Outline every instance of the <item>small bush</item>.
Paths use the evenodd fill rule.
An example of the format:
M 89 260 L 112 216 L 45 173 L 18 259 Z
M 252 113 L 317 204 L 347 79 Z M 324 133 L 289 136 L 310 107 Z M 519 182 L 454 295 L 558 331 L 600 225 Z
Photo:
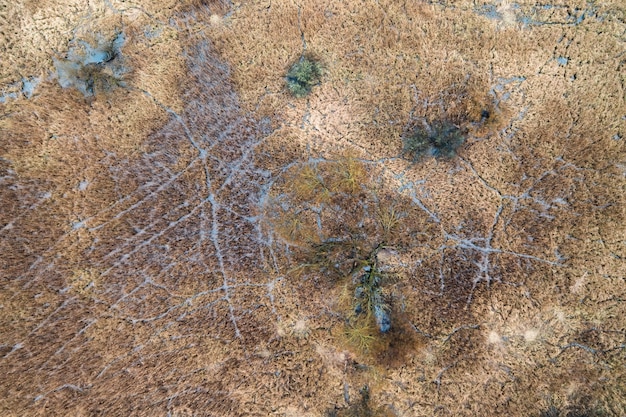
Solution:
M 393 202 L 384 201 L 386 202 L 381 202 L 376 212 L 378 221 L 382 229 L 383 233 L 385 237 L 389 237 L 391 233 L 403 220 L 404 214 L 400 212 Z
M 379 338 L 377 333 L 378 331 L 373 324 L 370 318 L 362 316 L 353 316 L 346 324 L 344 334 L 348 343 L 362 353 L 370 352 Z
M 382 273 L 378 270 L 376 263 L 372 261 L 359 270 L 355 275 L 359 275 L 358 280 L 358 284 L 355 289 L 354 298 L 355 305 L 354 312 L 357 316 L 364 315 L 367 320 L 374 319 L 377 329 L 382 333 L 387 333 L 391 328 L 390 308 L 387 303 L 381 287 L 384 277 Z
M 438 121 L 430 125 L 418 128 L 403 138 L 403 154 L 409 156 L 413 161 L 417 161 L 425 156 L 430 155 L 439 158 L 451 158 L 455 156 L 458 148 L 464 143 L 465 138 L 461 129 L 454 124 L 448 121 Z
M 334 175 L 332 183 L 333 187 L 336 191 L 343 192 L 350 194 L 355 194 L 360 191 L 363 184 L 366 183 L 367 173 L 363 164 L 354 158 L 350 157 L 340 159 L 333 167 Z
M 308 95 L 311 91 L 313 86 L 319 84 L 322 73 L 322 68 L 318 62 L 306 56 L 302 56 L 289 70 L 286 77 L 288 90 L 296 97 L 300 98 Z

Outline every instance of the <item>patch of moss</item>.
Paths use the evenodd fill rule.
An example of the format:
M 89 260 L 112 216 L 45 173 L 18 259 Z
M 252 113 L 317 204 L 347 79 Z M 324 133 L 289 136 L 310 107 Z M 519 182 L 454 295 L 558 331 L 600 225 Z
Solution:
M 311 91 L 314 86 L 319 84 L 322 73 L 321 65 L 316 61 L 311 58 L 303 55 L 295 64 L 293 64 L 286 75 L 287 87 L 291 94 L 299 98 L 307 96 Z
M 363 184 L 366 183 L 366 179 L 367 175 L 366 170 L 362 163 L 352 157 L 341 158 L 333 167 L 334 175 L 332 183 L 334 190 L 351 194 L 355 194 L 361 190 Z

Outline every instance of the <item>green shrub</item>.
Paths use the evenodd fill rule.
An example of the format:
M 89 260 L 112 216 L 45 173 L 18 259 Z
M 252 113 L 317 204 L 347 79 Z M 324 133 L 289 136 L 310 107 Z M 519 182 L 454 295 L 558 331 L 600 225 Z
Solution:
M 458 148 L 464 143 L 465 139 L 462 130 L 453 123 L 445 121 L 437 121 L 430 125 L 417 128 L 403 138 L 403 154 L 409 156 L 413 161 L 417 161 L 423 157 L 429 155 L 439 158 L 451 158 L 455 156 Z
M 385 299 L 381 286 L 383 280 L 383 276 L 377 268 L 376 264 L 372 263 L 363 267 L 357 274 L 360 274 L 359 283 L 355 289 L 355 309 L 354 313 L 358 315 L 363 314 L 367 317 L 373 317 L 377 326 L 381 333 L 387 333 L 391 327 L 391 320 L 389 314 L 390 309 Z
M 319 84 L 322 73 L 322 68 L 318 62 L 306 56 L 302 56 L 289 70 L 286 77 L 288 90 L 296 97 L 303 97 L 307 95 L 311 92 L 313 86 Z

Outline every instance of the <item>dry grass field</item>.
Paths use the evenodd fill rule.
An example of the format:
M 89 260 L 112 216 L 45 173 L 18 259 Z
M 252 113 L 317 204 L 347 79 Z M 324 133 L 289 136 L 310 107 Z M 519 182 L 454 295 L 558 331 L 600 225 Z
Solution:
M 0 2 L 0 416 L 537 416 L 626 416 L 626 8 L 622 1 L 528 1 L 272 0 L 232 2 L 224 0 L 63 0 Z M 320 71 L 299 98 L 288 87 L 303 56 Z

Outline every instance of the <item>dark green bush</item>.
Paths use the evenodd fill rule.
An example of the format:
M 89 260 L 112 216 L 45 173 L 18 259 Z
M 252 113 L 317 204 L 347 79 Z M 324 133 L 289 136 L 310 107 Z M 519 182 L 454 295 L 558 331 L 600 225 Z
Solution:
M 403 138 L 403 154 L 410 157 L 413 161 L 417 161 L 425 156 L 431 155 L 438 158 L 451 158 L 455 156 L 458 148 L 464 143 L 465 138 L 461 129 L 451 122 L 446 120 L 433 122 L 431 125 L 416 128 Z
M 306 56 L 302 56 L 289 70 L 286 77 L 288 90 L 296 97 L 303 97 L 307 95 L 311 92 L 313 86 L 319 84 L 322 73 L 322 68 L 318 62 Z
M 367 317 L 373 317 L 376 324 L 381 333 L 387 333 L 391 328 L 390 308 L 385 299 L 381 286 L 384 276 L 378 269 L 375 260 L 366 265 L 357 272 L 359 283 L 355 289 L 354 297 L 355 301 L 355 306 L 354 313 L 358 315 L 364 314 Z

